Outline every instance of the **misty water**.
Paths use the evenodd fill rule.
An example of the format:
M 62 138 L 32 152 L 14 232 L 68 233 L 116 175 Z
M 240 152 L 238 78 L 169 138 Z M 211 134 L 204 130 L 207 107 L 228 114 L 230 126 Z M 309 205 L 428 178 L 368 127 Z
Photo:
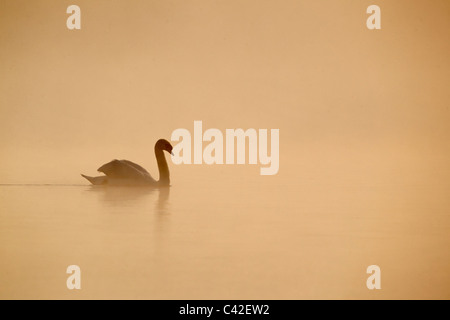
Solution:
M 442 163 L 436 160 L 425 162 L 415 161 L 403 166 L 385 163 L 359 165 L 333 159 L 328 162 L 318 161 L 296 166 L 282 163 L 278 176 L 260 176 L 257 166 L 172 166 L 172 187 L 156 189 L 125 187 L 92 187 L 81 178 L 72 184 L 5 184 L 0 187 L 0 298 L 141 298 L 164 299 L 267 299 L 330 298 L 417 298 L 448 297 L 450 282 L 448 272 L 450 265 L 448 231 L 450 227 L 448 180 L 442 179 Z M 366 268 L 373 264 L 379 265 L 382 273 L 382 290 L 369 291 L 366 286 Z M 66 267 L 73 264 L 81 267 L 82 290 L 69 291 L 66 286 Z M 428 170 L 426 178 L 418 179 L 416 171 L 436 164 L 437 170 Z
M 67 1 L 0 1 L 0 298 L 298 299 L 303 298 L 450 298 L 450 130 L 449 61 L 450 1 L 382 1 L 382 29 L 367 30 L 365 1 L 113 1 L 81 1 L 81 30 L 67 29 Z M 194 121 L 202 121 L 203 131 L 216 127 L 224 136 L 227 129 L 279 130 L 279 172 L 272 176 L 260 176 L 260 165 L 174 165 L 170 160 L 171 188 L 160 189 L 92 187 L 80 174 L 96 175 L 96 169 L 113 159 L 129 159 L 144 167 L 158 179 L 153 147 L 159 138 L 170 140 L 174 130 L 185 129 L 195 136 Z M 368 290 L 366 269 L 373 264 L 381 268 L 381 290 Z M 67 290 L 68 265 L 81 267 L 81 290 Z

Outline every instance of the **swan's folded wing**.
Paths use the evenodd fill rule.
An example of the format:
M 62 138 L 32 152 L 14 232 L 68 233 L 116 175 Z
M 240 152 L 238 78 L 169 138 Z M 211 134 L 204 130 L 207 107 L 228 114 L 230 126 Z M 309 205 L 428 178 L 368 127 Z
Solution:
M 135 166 L 131 165 L 127 162 L 122 161 L 118 160 L 114 160 L 102 166 L 98 170 L 99 172 L 103 172 L 106 176 L 117 179 L 138 179 L 143 178 L 144 174 L 138 170 Z
M 137 170 L 141 172 L 142 174 L 150 176 L 149 172 L 144 168 L 139 165 L 128 160 L 120 160 L 120 162 L 122 162 L 128 165 L 133 167 Z

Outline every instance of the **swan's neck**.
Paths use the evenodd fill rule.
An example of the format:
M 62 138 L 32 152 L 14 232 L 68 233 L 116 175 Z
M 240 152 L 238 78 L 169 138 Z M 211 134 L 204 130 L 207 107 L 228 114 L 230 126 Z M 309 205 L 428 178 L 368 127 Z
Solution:
M 169 185 L 170 183 L 170 176 L 167 162 L 163 152 L 163 150 L 155 148 L 155 153 L 157 161 L 159 172 L 159 178 L 160 176 L 158 183 L 162 185 Z

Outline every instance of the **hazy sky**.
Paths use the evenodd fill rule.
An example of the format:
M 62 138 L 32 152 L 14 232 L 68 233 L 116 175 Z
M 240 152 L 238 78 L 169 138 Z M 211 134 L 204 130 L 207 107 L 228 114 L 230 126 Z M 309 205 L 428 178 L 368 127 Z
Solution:
M 350 145 L 360 149 L 372 145 L 387 145 L 446 155 L 450 154 L 449 145 L 450 98 L 449 94 L 450 1 L 334 1 L 247 1 L 130 1 L 34 1 L 0 0 L 0 153 L 0 181 L 15 182 L 18 174 L 26 175 L 47 170 L 71 159 L 97 167 L 100 161 L 124 155 L 139 156 L 153 152 L 153 144 L 159 138 L 169 138 L 172 131 L 178 128 L 193 129 L 193 120 L 203 120 L 204 128 L 280 128 L 280 144 L 293 149 Z M 366 9 L 371 3 L 381 6 L 381 30 L 368 30 Z M 81 9 L 81 30 L 68 30 L 66 7 L 76 3 Z

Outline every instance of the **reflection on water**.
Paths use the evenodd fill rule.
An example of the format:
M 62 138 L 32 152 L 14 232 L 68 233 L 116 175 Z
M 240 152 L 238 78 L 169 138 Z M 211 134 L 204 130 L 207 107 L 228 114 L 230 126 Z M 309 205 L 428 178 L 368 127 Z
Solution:
M 141 209 L 143 214 L 153 214 L 154 222 L 153 220 L 151 232 L 154 236 L 154 243 L 147 243 L 154 248 L 155 252 L 159 253 L 163 250 L 166 225 L 167 217 L 170 213 L 170 207 L 168 203 L 170 192 L 170 186 L 158 188 L 146 187 L 96 186 L 89 186 L 86 192 L 92 192 L 98 195 L 98 200 L 105 208 L 109 208 L 111 213 L 118 213 L 126 216 L 130 214 L 130 209 L 136 208 Z M 154 204 L 152 211 L 152 205 L 147 207 L 145 203 Z
M 157 197 L 155 204 L 155 212 L 162 214 L 168 213 L 167 203 L 169 199 L 170 191 L 170 187 L 153 188 L 151 187 L 139 187 L 103 186 L 90 186 L 87 191 L 97 193 L 99 197 L 99 201 L 103 202 L 106 205 L 122 207 L 131 206 L 138 206 L 147 200 L 149 197 L 153 199 Z
M 178 299 L 220 298 L 251 299 L 344 298 L 448 298 L 450 258 L 448 254 L 450 219 L 449 215 L 448 184 L 438 175 L 419 180 L 406 172 L 424 172 L 415 168 L 397 167 L 388 174 L 338 164 L 339 170 L 325 169 L 315 162 L 316 172 L 300 168 L 301 178 L 281 173 L 265 184 L 266 178 L 235 167 L 226 171 L 210 171 L 177 177 L 169 188 L 155 189 L 141 188 L 41 185 L 0 186 L 0 298 L 129 298 Z M 379 265 L 382 272 L 382 290 L 376 292 L 366 289 L 366 267 L 373 264 Z M 78 264 L 82 271 L 82 290 L 70 291 L 65 287 L 67 265 Z

